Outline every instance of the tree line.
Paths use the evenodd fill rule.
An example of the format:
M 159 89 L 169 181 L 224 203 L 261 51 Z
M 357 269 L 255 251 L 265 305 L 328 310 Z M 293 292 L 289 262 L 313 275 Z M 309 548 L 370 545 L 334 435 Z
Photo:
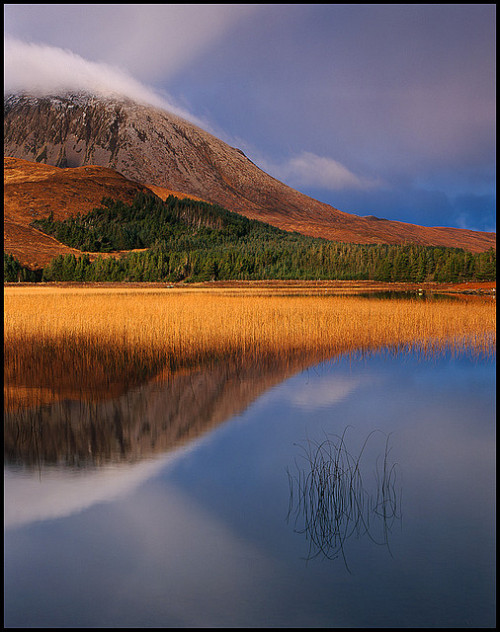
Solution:
M 289 279 L 306 280 L 364 280 L 421 282 L 425 281 L 452 282 L 471 280 L 494 280 L 496 276 L 496 253 L 494 249 L 481 253 L 472 253 L 456 248 L 430 247 L 408 244 L 397 245 L 341 243 L 285 231 L 231 212 L 216 205 L 171 196 L 164 202 L 155 196 L 140 193 L 131 204 L 104 199 L 100 208 L 62 221 L 55 220 L 53 216 L 33 223 L 37 228 L 69 246 L 85 251 L 102 252 L 103 256 L 91 259 L 88 255 L 62 255 L 55 258 L 42 270 L 34 274 L 44 281 L 155 281 L 176 282 L 183 281 Z M 29 275 L 4 256 L 5 280 L 29 280 L 21 277 Z M 103 255 L 115 251 L 129 251 L 143 248 L 141 252 L 127 252 L 120 256 Z

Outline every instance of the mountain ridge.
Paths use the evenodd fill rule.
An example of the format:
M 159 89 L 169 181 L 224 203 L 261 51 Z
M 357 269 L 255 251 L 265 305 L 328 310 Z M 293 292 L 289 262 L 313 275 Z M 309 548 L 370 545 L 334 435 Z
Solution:
M 81 94 L 74 96 L 37 97 L 26 95 L 13 95 L 4 99 L 4 156 L 23 159 L 64 168 L 90 166 L 111 168 L 130 180 L 161 192 L 162 188 L 220 205 L 230 210 L 289 231 L 296 231 L 310 236 L 354 243 L 406 243 L 463 248 L 472 252 L 480 252 L 496 246 L 496 234 L 456 228 L 426 227 L 367 216 L 363 217 L 347 213 L 305 195 L 265 173 L 239 150 L 189 122 L 158 108 L 139 104 L 124 98 L 110 99 Z

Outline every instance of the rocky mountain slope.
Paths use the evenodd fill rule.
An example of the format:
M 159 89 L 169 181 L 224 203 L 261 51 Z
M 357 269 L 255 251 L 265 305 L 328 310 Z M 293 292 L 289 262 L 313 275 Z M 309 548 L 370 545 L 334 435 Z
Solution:
M 133 102 L 125 98 L 107 99 L 86 94 L 44 97 L 12 95 L 4 99 L 4 155 L 65 168 L 95 165 L 112 168 L 128 179 L 152 188 L 161 187 L 195 196 L 255 219 L 289 230 L 340 241 L 359 243 L 399 243 L 408 242 L 429 245 L 461 247 L 477 253 L 495 246 L 496 234 L 449 228 L 430 228 L 399 222 L 348 214 L 311 198 L 274 179 L 259 168 L 240 151 L 194 125 L 163 110 Z

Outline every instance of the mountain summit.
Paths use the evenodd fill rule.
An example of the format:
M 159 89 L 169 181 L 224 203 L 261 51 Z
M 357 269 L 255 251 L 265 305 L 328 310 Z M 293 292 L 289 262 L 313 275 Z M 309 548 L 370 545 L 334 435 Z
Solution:
M 242 152 L 189 122 L 161 109 L 137 103 L 125 98 L 107 98 L 82 94 L 39 97 L 27 95 L 11 95 L 4 98 L 4 155 L 65 168 L 94 165 L 112 168 L 130 180 L 143 184 L 151 188 L 162 187 L 216 203 L 230 210 L 284 229 L 333 240 L 358 243 L 415 243 L 423 245 L 450 246 L 478 252 L 496 246 L 496 234 L 452 228 L 432 228 L 346 213 L 307 196 L 282 183 L 264 172 Z

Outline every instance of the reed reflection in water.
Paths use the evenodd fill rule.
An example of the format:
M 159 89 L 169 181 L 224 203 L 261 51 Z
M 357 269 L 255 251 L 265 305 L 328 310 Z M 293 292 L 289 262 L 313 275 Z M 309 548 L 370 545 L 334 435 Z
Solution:
M 376 459 L 374 470 L 376 490 L 369 490 L 364 481 L 365 474 L 362 460 L 368 443 L 378 431 L 372 431 L 366 439 L 358 454 L 351 453 L 346 444 L 347 427 L 340 436 L 330 435 L 320 442 L 309 440 L 300 446 L 301 450 L 300 460 L 295 462 L 295 475 L 287 471 L 290 485 L 289 520 L 293 518 L 295 529 L 299 534 L 304 534 L 309 544 L 308 560 L 321 556 L 333 560 L 341 556 L 348 571 L 349 567 L 344 546 L 349 538 L 366 536 L 376 544 L 387 546 L 390 553 L 389 536 L 395 522 L 401 522 L 401 490 L 397 488 L 397 464 L 389 462 L 389 435 L 386 439 L 383 456 Z
M 369 353 L 384 349 L 419 349 L 425 355 L 451 348 L 459 350 L 465 346 L 478 354 L 491 354 L 495 340 L 495 307 L 492 299 L 471 297 L 436 303 L 411 298 L 379 301 L 364 297 L 288 295 L 279 292 L 271 293 L 153 289 L 20 288 L 7 287 L 5 291 L 4 381 L 5 451 L 7 462 L 31 466 L 47 463 L 77 466 L 97 466 L 104 463 L 139 460 L 186 442 L 234 415 L 270 387 L 319 362 L 346 354 Z

